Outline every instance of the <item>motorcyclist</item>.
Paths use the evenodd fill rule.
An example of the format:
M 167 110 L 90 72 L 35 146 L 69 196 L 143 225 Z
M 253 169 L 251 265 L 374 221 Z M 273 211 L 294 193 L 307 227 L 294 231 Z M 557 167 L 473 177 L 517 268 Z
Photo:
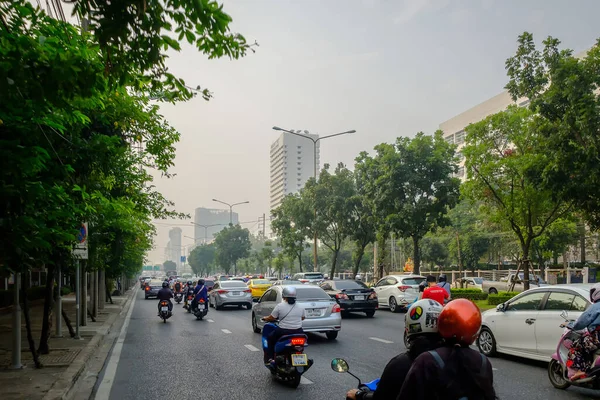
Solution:
M 198 302 L 202 299 L 206 305 L 208 302 L 207 289 L 205 286 L 205 280 L 203 279 L 199 279 L 197 283 L 197 285 L 194 289 L 194 298 L 192 301 L 192 305 L 191 303 L 192 310 L 194 310 L 198 307 Z
M 173 293 L 169 287 L 168 281 L 167 283 L 166 281 L 162 283 L 162 289 L 158 291 L 157 298 L 159 299 L 158 308 L 158 316 L 160 316 L 160 312 L 161 302 L 164 300 L 168 301 L 168 304 L 169 312 L 172 312 L 173 306 L 173 302 L 172 304 L 171 300 L 174 296 Z
M 358 389 L 353 389 L 347 392 L 346 396 L 350 399 L 362 400 L 373 399 L 377 400 L 396 399 L 402 387 L 405 378 L 414 360 L 422 353 L 426 351 L 432 350 L 442 345 L 442 340 L 439 334 L 436 322 L 439 314 L 442 310 L 442 306 L 438 303 L 429 299 L 415 302 L 408 310 L 405 317 L 405 326 L 409 329 L 408 336 L 411 345 L 409 350 L 396 356 L 390 360 L 384 369 L 379 382 L 377 388 L 374 392 L 363 391 Z
M 436 301 L 443 305 L 445 304 L 447 299 L 449 299 L 449 294 L 445 290 L 440 287 L 436 285 L 436 278 L 432 275 L 428 275 L 426 279 L 428 286 L 423 293 L 422 299 L 431 299 Z
M 449 298 L 445 301 L 449 301 L 451 297 L 451 286 L 449 282 L 447 282 L 447 278 L 446 274 L 440 274 L 439 279 L 438 277 L 438 282 L 437 286 L 441 287 L 441 288 L 445 289 L 448 294 Z
M 469 399 L 496 400 L 496 395 L 493 385 L 493 377 L 492 366 L 487 357 L 469 347 L 477 337 L 481 326 L 481 313 L 478 307 L 470 301 L 465 299 L 456 299 L 446 305 L 440 313 L 437 322 L 439 332 L 444 341 L 444 345 L 436 349 L 425 352 L 416 358 L 408 372 L 397 400 L 428 399 L 434 400 L 451 399 Z
M 590 290 L 590 300 L 592 304 L 577 320 L 574 324 L 569 324 L 570 328 L 577 331 L 582 330 L 588 330 L 584 334 L 574 341 L 571 352 L 568 357 L 571 365 L 568 368 L 568 375 L 572 381 L 585 378 L 593 365 L 593 357 L 591 357 L 600 346 L 600 283 L 596 283 Z
M 182 285 L 180 281 L 178 279 L 174 284 L 173 286 L 175 294 L 176 293 L 178 293 L 182 291 Z
M 286 286 L 282 292 L 283 301 L 275 306 L 271 314 L 263 318 L 263 321 L 268 322 L 279 321 L 278 325 L 268 337 L 268 348 L 264 355 L 264 361 L 266 364 L 270 363 L 274 356 L 274 350 L 275 344 L 279 338 L 285 335 L 303 333 L 302 322 L 305 318 L 305 308 L 296 302 L 297 292 L 295 286 Z
M 194 296 L 194 285 L 192 280 L 188 280 L 184 292 L 184 303 L 183 308 L 186 308 L 188 305 L 188 297 L 190 296 Z

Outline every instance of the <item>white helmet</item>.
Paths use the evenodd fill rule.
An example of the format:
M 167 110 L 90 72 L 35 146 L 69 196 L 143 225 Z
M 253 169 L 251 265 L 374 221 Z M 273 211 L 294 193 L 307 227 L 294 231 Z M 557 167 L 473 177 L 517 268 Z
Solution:
M 405 325 L 408 337 L 415 335 L 427 333 L 438 333 L 438 319 L 439 315 L 443 309 L 442 305 L 436 301 L 429 299 L 424 299 L 414 303 L 407 311 L 405 317 Z
M 296 288 L 293 286 L 285 286 L 282 292 L 282 297 L 285 298 L 296 298 L 297 294 Z
M 593 303 L 595 303 L 599 301 L 600 299 L 600 283 L 597 283 L 591 288 L 590 293 L 590 301 Z

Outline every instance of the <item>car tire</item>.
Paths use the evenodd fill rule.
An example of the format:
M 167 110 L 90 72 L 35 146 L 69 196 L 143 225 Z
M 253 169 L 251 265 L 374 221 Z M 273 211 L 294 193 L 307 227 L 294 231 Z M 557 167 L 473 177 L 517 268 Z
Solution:
M 252 328 L 255 333 L 261 333 L 261 330 L 258 326 L 256 321 L 256 317 L 254 313 L 252 313 Z
M 334 340 L 336 339 L 338 335 L 338 331 L 329 331 L 325 333 L 328 340 Z
M 482 327 L 479 335 L 477 341 L 477 345 L 481 353 L 489 357 L 496 355 L 496 341 L 490 329 L 486 327 Z
M 497 289 L 493 288 L 490 288 L 489 290 L 489 294 L 493 295 L 497 295 L 498 293 Z
M 571 384 L 568 380 L 564 378 L 563 368 L 557 360 L 553 359 L 552 358 L 548 366 L 548 376 L 551 383 L 555 388 L 563 390 L 568 388 Z
M 249 310 L 253 309 L 252 308 L 252 303 L 248 303 L 247 305 L 246 303 L 246 308 Z
M 391 296 L 389 299 L 389 307 L 391 312 L 394 313 L 398 313 L 401 311 L 394 296 Z
M 371 311 L 366 311 L 365 313 L 368 318 L 373 318 L 375 314 L 375 310 L 369 310 Z
M 238 309 L 243 309 L 244 306 L 241 304 L 239 304 L 238 307 Z
M 148 300 L 150 298 L 147 296 L 145 296 L 145 300 Z
M 215 310 L 221 310 L 222 308 L 222 306 L 219 306 L 218 303 L 215 303 Z

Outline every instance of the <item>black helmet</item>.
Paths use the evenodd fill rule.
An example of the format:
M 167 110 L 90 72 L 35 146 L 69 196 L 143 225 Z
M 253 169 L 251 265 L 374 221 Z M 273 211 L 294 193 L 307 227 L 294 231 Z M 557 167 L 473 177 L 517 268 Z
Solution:
M 447 276 L 445 274 L 441 274 L 439 277 L 439 282 L 446 282 L 447 280 Z
M 167 288 L 169 285 L 167 281 L 166 281 L 162 283 L 162 287 L 165 288 Z
M 203 285 L 205 284 L 205 280 L 203 279 L 199 279 L 198 282 L 199 285 Z
M 187 283 L 188 286 L 192 286 L 193 285 L 193 281 L 192 280 L 188 280 Z

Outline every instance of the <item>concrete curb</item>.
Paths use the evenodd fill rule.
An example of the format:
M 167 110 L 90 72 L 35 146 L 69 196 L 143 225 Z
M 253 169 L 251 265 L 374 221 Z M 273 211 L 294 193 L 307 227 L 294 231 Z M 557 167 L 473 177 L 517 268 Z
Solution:
M 88 361 L 102 342 L 105 337 L 110 333 L 113 325 L 121 316 L 126 314 L 137 291 L 136 286 L 130 292 L 124 306 L 119 313 L 112 314 L 104 323 L 97 333 L 93 336 L 89 343 L 80 352 L 67 369 L 53 385 L 43 398 L 43 400 L 47 400 L 66 399 L 85 368 Z

